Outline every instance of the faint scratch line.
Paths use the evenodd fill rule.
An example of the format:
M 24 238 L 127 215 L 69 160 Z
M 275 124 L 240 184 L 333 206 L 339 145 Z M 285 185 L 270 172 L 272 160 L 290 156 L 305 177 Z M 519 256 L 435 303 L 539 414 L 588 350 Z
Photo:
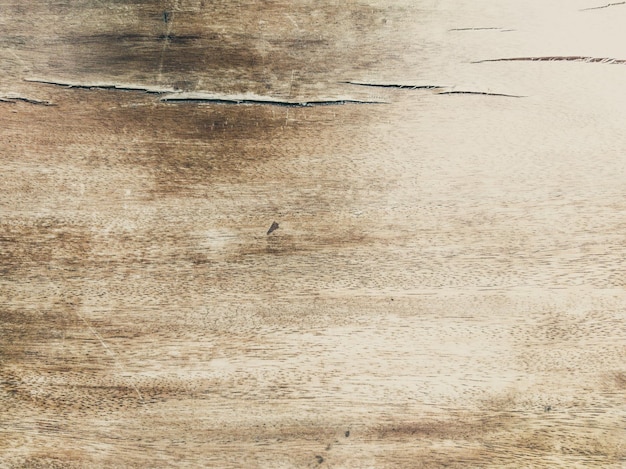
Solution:
M 173 20 L 173 16 L 171 12 L 167 12 L 165 13 L 167 20 L 166 25 L 167 25 L 165 34 L 163 39 L 164 43 L 160 54 L 160 58 L 158 70 L 158 75 L 157 79 L 159 83 L 162 81 L 162 73 L 165 53 L 168 46 L 170 40 L 170 36 Z
M 285 18 L 286 16 L 298 31 L 302 31 L 301 30 L 299 26 L 295 20 L 291 15 L 285 13 Z
M 106 343 L 103 338 L 95 329 L 87 319 L 78 312 L 78 310 L 74 309 L 75 314 L 79 317 L 93 335 L 95 337 L 96 337 L 105 350 L 112 358 L 117 367 L 123 372 L 126 373 L 121 363 L 118 359 L 116 354 Z M 143 397 L 139 390 L 131 380 L 129 380 L 129 384 L 133 389 L 136 393 L 141 401 L 145 402 Z
M 292 70 L 291 75 L 289 89 L 289 93 L 288 95 L 290 99 L 292 96 L 293 85 L 294 79 L 295 70 Z

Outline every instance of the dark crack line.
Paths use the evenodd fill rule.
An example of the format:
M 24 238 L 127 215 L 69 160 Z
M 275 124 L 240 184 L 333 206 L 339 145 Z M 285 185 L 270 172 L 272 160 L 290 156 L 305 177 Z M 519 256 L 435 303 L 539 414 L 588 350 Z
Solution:
M 624 2 L 618 2 L 606 4 L 601 6 L 585 8 L 578 11 L 588 11 L 593 10 L 604 9 L 609 7 L 622 5 L 626 4 L 626 1 L 622 1 Z
M 476 28 L 457 28 L 449 29 L 449 31 L 473 31 L 492 30 L 503 30 L 503 28 L 497 27 L 478 27 Z
M 362 86 L 386 88 L 391 88 L 409 90 L 435 90 L 437 95 L 462 94 L 469 94 L 491 96 L 510 97 L 521 98 L 525 96 L 507 94 L 503 93 L 495 93 L 476 91 L 469 91 L 451 90 L 447 87 L 436 85 L 416 85 L 384 84 L 345 81 L 340 83 Z
M 493 27 L 480 27 L 476 28 L 456 28 L 450 29 L 447 31 L 452 32 L 457 32 L 478 31 L 490 31 L 509 32 L 513 32 L 517 30 L 513 29 L 509 29 Z
M 445 87 L 437 85 L 413 85 L 391 84 L 383 84 L 360 82 L 346 81 L 342 81 L 341 84 L 348 84 L 358 86 L 368 87 L 387 88 L 415 90 L 428 89 L 429 90 L 440 89 L 444 89 Z
M 62 87 L 69 89 L 103 90 L 109 90 L 127 92 L 140 92 L 148 94 L 160 95 L 174 92 L 174 90 L 168 89 L 162 89 L 138 86 L 136 87 L 127 85 L 109 84 L 88 84 L 64 82 L 59 81 L 35 79 L 25 79 L 25 81 L 35 83 L 44 84 Z
M 502 93 L 478 92 L 480 91 L 444 91 L 436 94 L 443 95 L 461 94 L 472 95 L 477 95 L 494 96 L 501 97 L 522 98 L 527 96 L 506 94 Z
M 25 79 L 25 81 L 62 87 L 69 89 L 102 90 L 129 92 L 138 92 L 155 95 L 161 95 L 160 101 L 166 103 L 194 103 L 199 104 L 204 103 L 246 105 L 268 105 L 288 107 L 302 107 L 325 106 L 355 104 L 387 104 L 383 101 L 370 101 L 351 99 L 328 99 L 305 101 L 298 101 L 282 100 L 277 98 L 252 95 L 225 95 L 203 92 L 194 92 L 188 93 L 165 88 L 129 85 L 101 83 L 90 84 L 86 83 L 75 83 L 51 80 L 35 79 Z
M 20 102 L 24 102 L 29 104 L 47 106 L 54 106 L 55 104 L 48 101 L 39 100 L 18 96 L 13 97 L 0 97 L 0 102 L 10 103 L 14 104 L 19 101 Z
M 290 107 L 294 108 L 299 107 L 329 106 L 338 105 L 359 104 L 363 105 L 368 104 L 388 104 L 382 101 L 367 101 L 346 99 L 340 100 L 329 100 L 307 101 L 297 102 L 273 100 L 255 99 L 218 98 L 190 98 L 171 96 L 173 97 L 165 97 L 160 100 L 163 102 L 177 104 L 189 103 L 196 104 L 219 104 L 242 105 L 267 105 L 283 107 Z
M 546 62 L 563 61 L 578 62 L 593 63 L 616 64 L 626 64 L 626 59 L 605 58 L 578 56 L 545 56 L 543 57 L 516 57 L 508 58 L 488 59 L 471 62 L 474 63 L 496 62 L 509 61 L 531 61 L 540 62 L 544 61 Z
M 53 106 L 54 104 L 48 101 L 39 100 L 23 97 L 15 97 L 11 98 L 8 98 L 14 101 L 19 101 L 31 104 L 38 105 L 49 106 Z

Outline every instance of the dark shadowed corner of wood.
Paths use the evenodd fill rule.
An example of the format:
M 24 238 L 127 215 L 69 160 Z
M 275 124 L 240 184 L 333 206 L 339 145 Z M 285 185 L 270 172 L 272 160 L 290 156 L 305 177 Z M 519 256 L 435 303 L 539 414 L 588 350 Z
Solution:
M 451 3 L 441 1 L 265 2 L 217 0 L 34 2 L 5 0 L 0 11 L 0 468 L 214 467 L 219 468 L 414 468 L 622 468 L 626 462 L 625 243 L 624 101 L 624 2 L 604 4 L 584 0 Z

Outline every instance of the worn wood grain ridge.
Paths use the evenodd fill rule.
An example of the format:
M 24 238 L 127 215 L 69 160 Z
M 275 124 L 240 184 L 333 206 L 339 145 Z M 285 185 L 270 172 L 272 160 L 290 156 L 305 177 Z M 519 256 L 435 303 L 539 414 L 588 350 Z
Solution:
M 626 68 L 625 5 L 587 0 L 415 0 L 294 0 L 80 0 L 0 1 L 0 468 L 589 468 L 626 468 Z

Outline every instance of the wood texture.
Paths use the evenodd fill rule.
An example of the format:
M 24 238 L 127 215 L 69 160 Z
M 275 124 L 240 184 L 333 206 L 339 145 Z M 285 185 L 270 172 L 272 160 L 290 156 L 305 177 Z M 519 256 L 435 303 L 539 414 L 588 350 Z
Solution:
M 503 468 L 626 468 L 626 223 L 625 4 L 588 1 L 345 1 L 46 1 L 0 0 L 0 468 L 166 467 Z

